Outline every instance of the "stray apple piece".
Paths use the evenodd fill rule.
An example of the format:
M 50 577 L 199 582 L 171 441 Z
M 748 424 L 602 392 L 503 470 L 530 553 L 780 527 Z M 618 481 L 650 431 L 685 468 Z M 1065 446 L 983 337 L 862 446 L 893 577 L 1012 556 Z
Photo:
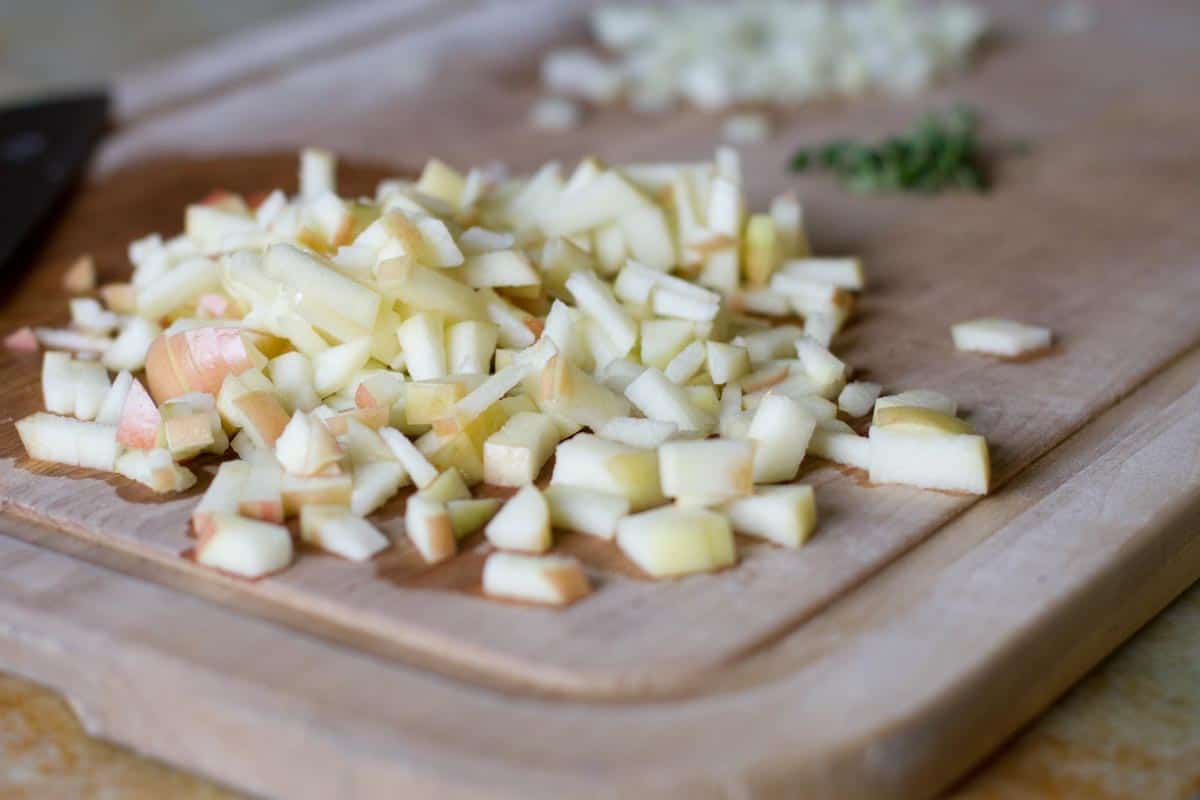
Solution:
M 315 389 L 313 366 L 311 360 L 299 352 L 290 351 L 271 359 L 267 367 L 267 375 L 275 387 L 281 405 L 289 414 L 298 410 L 309 412 L 321 404 L 321 400 Z
M 868 437 L 860 436 L 847 424 L 839 420 L 824 420 L 819 422 L 813 433 L 807 452 L 830 461 L 864 470 L 870 470 L 870 443 Z
M 753 496 L 741 498 L 730 502 L 725 508 L 733 528 L 738 533 L 765 539 L 786 547 L 798 548 L 806 542 L 816 526 L 816 507 L 812 487 L 805 484 L 779 487 L 767 487 L 757 490 Z
M 423 497 L 418 494 L 409 497 L 406 504 L 405 517 L 405 525 L 406 533 L 416 549 L 427 563 L 437 563 L 453 556 L 457 551 L 457 542 L 449 512 L 445 503 L 439 500 Z
M 326 397 L 346 387 L 357 372 L 363 368 L 370 356 L 371 342 L 370 337 L 362 337 L 328 349 L 315 355 L 312 359 L 313 381 L 316 392 L 320 397 Z
M 369 522 L 342 506 L 306 505 L 300 511 L 300 534 L 302 541 L 352 561 L 364 562 L 391 545 L 390 541 Z
M 438 477 L 438 471 L 412 442 L 399 431 L 393 428 L 383 428 L 378 432 L 419 489 L 427 487 Z
M 162 332 L 160 327 L 153 322 L 137 317 L 130 317 L 101 359 L 106 368 L 116 371 L 122 370 L 137 371 L 145 367 L 151 345 Z
M 801 280 L 830 285 L 850 290 L 859 291 L 865 287 L 865 281 L 861 261 L 857 258 L 799 258 L 786 261 L 779 269 L 780 274 Z
M 122 314 L 133 314 L 136 310 L 136 292 L 132 284 L 126 283 L 111 283 L 100 287 L 99 294 L 106 307 L 112 312 Z
M 609 540 L 615 538 L 618 522 L 630 513 L 630 503 L 626 497 L 608 492 L 568 485 L 551 485 L 543 493 L 549 507 L 552 526 L 564 530 L 583 533 Z
M 498 498 L 485 498 L 473 499 L 465 498 L 450 501 L 445 504 L 450 516 L 454 534 L 457 539 L 462 539 L 475 533 L 482 529 L 501 507 L 502 501 Z
M 453 500 L 471 498 L 471 493 L 464 480 L 460 470 L 454 467 L 450 467 L 440 473 L 436 479 L 420 491 L 421 496 L 440 501 L 444 503 Z
M 277 461 L 266 450 L 254 454 L 239 489 L 237 511 L 244 516 L 281 524 L 286 519 L 282 493 L 283 472 Z
M 634 447 L 587 434 L 580 434 L 559 444 L 555 453 L 555 465 L 551 481 L 552 485 L 567 485 L 607 492 L 625 497 L 635 511 L 661 504 L 665 501 L 659 481 L 658 455 L 656 451 Z
M 349 472 L 335 475 L 305 476 L 297 476 L 284 472 L 281 481 L 281 492 L 286 516 L 296 516 L 303 506 L 311 504 L 326 505 L 341 505 L 349 507 L 352 500 L 353 486 L 352 476 Z
M 713 571 L 734 564 L 737 556 L 730 523 L 723 514 L 696 507 L 669 506 L 625 517 L 618 523 L 616 541 L 623 553 L 645 572 L 656 578 L 675 577 L 693 573 Z
M 216 474 L 199 502 L 192 511 L 192 525 L 197 536 L 210 535 L 212 528 L 212 515 L 216 513 L 237 514 L 243 485 L 249 476 L 251 466 L 247 461 L 235 460 L 220 464 Z
M 223 513 L 213 513 L 211 517 L 211 528 L 208 534 L 198 540 L 196 548 L 197 563 L 245 578 L 258 578 L 287 567 L 292 562 L 293 550 L 291 535 L 284 526 Z
M 398 492 L 409 478 L 403 468 L 397 461 L 377 461 L 355 464 L 353 475 L 353 488 L 349 510 L 360 516 L 366 516 L 381 507 Z
M 963 492 L 982 495 L 988 492 L 990 477 L 990 464 L 986 439 L 977 435 L 931 435 L 927 433 L 916 433 L 876 425 L 869 430 L 870 450 L 870 480 L 875 483 L 900 483 L 924 488 Z
M 648 368 L 625 389 L 625 396 L 648 418 L 674 423 L 683 431 L 692 431 L 706 434 L 715 428 L 716 417 L 693 404 L 685 388 L 677 385 L 656 369 Z
M 999 318 L 982 318 L 954 324 L 951 328 L 955 349 L 1011 358 L 1050 348 L 1052 334 L 1049 329 Z
M 274 448 L 278 439 L 289 423 L 289 418 L 274 394 L 263 391 L 253 391 L 240 394 L 233 403 L 238 412 L 243 431 L 247 432 L 253 442 L 260 448 Z
M 668 498 L 703 497 L 721 501 L 749 495 L 753 492 L 754 476 L 755 446 L 751 441 L 719 439 L 670 442 L 659 447 L 660 484 L 663 492 Z
M 553 420 L 544 414 L 523 412 L 510 417 L 500 429 L 486 440 L 483 451 L 484 471 L 484 482 L 498 486 L 521 486 L 533 483 L 552 454 L 559 440 L 558 430 Z
M 489 374 L 493 355 L 497 346 L 498 332 L 496 325 L 490 322 L 474 320 L 467 320 L 450 325 L 447 332 L 447 349 L 448 367 L 451 374 Z
M 195 475 L 187 469 L 175 463 L 170 453 L 162 449 L 128 451 L 117 457 L 114 466 L 116 472 L 129 479 L 138 482 L 159 493 L 183 491 L 194 485 L 196 481 Z
M 111 386 L 107 371 L 102 365 L 96 362 L 77 361 L 74 365 L 74 416 L 82 420 L 94 420 Z
M 117 328 L 121 321 L 119 316 L 112 312 L 105 310 L 97 300 L 90 298 L 72 298 L 68 303 L 72 327 L 85 333 L 96 335 L 107 335 Z
M 63 279 L 63 288 L 67 291 L 74 294 L 80 294 L 92 291 L 96 286 L 97 276 L 95 262 L 91 255 L 85 254 L 76 259 L 64 274 Z
M 534 485 L 526 485 L 510 498 L 485 527 L 485 534 L 490 543 L 501 549 L 540 553 L 550 549 L 552 542 L 549 508 L 541 492 Z
M 326 468 L 339 462 L 344 454 L 331 431 L 321 422 L 301 411 L 296 411 L 276 440 L 274 450 L 276 458 L 286 471 L 293 475 L 306 476 L 321 474 Z
M 857 381 L 848 384 L 843 388 L 838 397 L 838 406 L 848 415 L 855 418 L 865 416 L 870 412 L 881 391 L 881 384 L 865 381 Z
M 309 147 L 300 152 L 300 196 L 308 200 L 332 192 L 336 192 L 337 157 L 332 151 Z
M 763 399 L 755 413 L 747 433 L 748 437 L 756 443 L 753 464 L 753 483 L 775 483 L 793 480 L 796 476 L 816 425 L 816 420 L 810 412 L 794 400 L 786 396 L 769 393 Z
M 548 605 L 565 606 L 589 594 L 591 589 L 588 579 L 578 561 L 572 558 L 559 556 L 532 556 L 502 552 L 491 553 L 485 563 L 483 573 L 483 589 L 485 594 L 495 597 Z
M 950 398 L 936 391 L 919 389 L 907 391 L 894 395 L 880 397 L 875 401 L 874 413 L 877 417 L 882 409 L 893 407 L 916 407 L 932 409 L 953 417 L 957 414 L 957 403 Z
M 41 412 L 37 412 L 16 422 L 16 429 L 28 456 L 35 459 L 100 470 L 113 471 L 120 447 L 116 439 L 116 427 Z
M 39 345 L 37 337 L 32 328 L 25 326 L 13 331 L 5 336 L 4 343 L 7 349 L 19 352 L 35 352 L 39 349 Z
M 657 448 L 677 434 L 679 429 L 677 425 L 671 422 L 635 417 L 615 417 L 608 420 L 595 431 L 598 436 L 613 441 L 641 448 Z

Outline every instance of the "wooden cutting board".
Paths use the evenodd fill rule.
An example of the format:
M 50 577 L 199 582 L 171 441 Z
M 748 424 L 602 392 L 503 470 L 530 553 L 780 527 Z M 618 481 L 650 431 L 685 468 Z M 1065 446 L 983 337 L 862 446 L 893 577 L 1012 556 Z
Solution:
M 753 201 L 785 188 L 802 188 L 819 252 L 862 254 L 872 280 L 859 318 L 837 344 L 847 361 L 891 389 L 928 387 L 951 393 L 992 443 L 996 494 L 984 500 L 866 484 L 861 476 L 814 463 L 802 479 L 815 485 L 823 522 L 815 539 L 798 553 L 745 542 L 738 569 L 666 583 L 647 582 L 608 545 L 565 536 L 559 547 L 582 558 L 599 580 L 598 593 L 562 613 L 498 605 L 476 597 L 481 548 L 430 569 L 404 544 L 365 568 L 309 552 L 278 578 L 250 583 L 215 576 L 187 561 L 186 517 L 200 490 L 165 502 L 119 480 L 24 460 L 11 425 L 0 428 L 0 506 L 4 531 L 174 588 L 173 593 L 80 567 L 51 566 L 22 545 L 0 550 L 16 568 L 0 596 L 16 623 L 1 631 L 3 663 L 54 683 L 99 714 L 117 737 L 249 788 L 292 796 L 318 796 L 333 754 L 350 796 L 386 795 L 396 780 L 519 795 L 654 789 L 692 796 L 805 788 L 843 795 L 931 791 L 979 757 L 1200 573 L 1200 554 L 1184 523 L 1200 499 L 1198 362 L 1200 281 L 1200 170 L 1193 154 L 1200 109 L 1184 102 L 1197 61 L 1165 9 L 1146 26 L 1127 17 L 1071 40 L 1028 39 L 996 53 L 949 93 L 980 105 L 995 136 L 1027 140 L 1031 152 L 999 160 L 996 191 L 988 195 L 914 199 L 850 197 L 821 182 L 798 184 L 778 168 L 791 142 L 818 139 L 829 123 L 871 131 L 902 116 L 894 106 L 809 110 L 783 120 L 774 144 L 746 154 Z M 521 121 L 535 49 L 498 56 L 472 51 L 489 80 L 469 81 L 453 67 L 435 91 L 368 104 L 326 93 L 327 104 L 360 113 L 329 141 L 323 127 L 287 128 L 313 89 L 431 45 L 399 34 L 350 57 L 290 69 L 182 108 L 132 119 L 100 157 L 111 168 L 172 142 L 202 151 L 217 119 L 223 146 L 265 129 L 268 142 L 290 144 L 278 131 L 377 155 L 389 140 L 393 156 L 412 166 L 434 151 L 464 161 L 500 156 L 520 165 L 595 150 L 613 158 L 698 156 L 713 143 L 714 120 L 688 113 L 650 128 L 618 111 L 604 113 L 576 139 L 529 136 Z M 294 184 L 291 155 L 151 161 L 122 169 L 87 187 L 60 222 L 40 264 L 0 307 L 6 327 L 62 317 L 61 270 L 79 252 L 94 252 L 107 279 L 123 275 L 125 243 L 149 231 L 175 232 L 183 205 L 217 186 L 245 192 Z M 1059 342 L 1045 357 L 1018 365 L 959 354 L 949 345 L 948 324 L 982 314 L 1010 316 L 1052 326 Z M 38 407 L 37 359 L 0 356 L 4 416 L 15 419 Z M 433 30 L 442 46 L 488 29 L 496 7 L 485 5 Z M 156 693 L 167 671 L 203 688 L 168 711 Z M 257 761 L 231 760 L 218 732 L 237 718 Z M 114 672 L 140 687 L 129 708 L 99 693 Z M 49 658 L 55 647 L 86 649 L 98 675 Z M 518 41 L 570 31 L 569 22 L 548 14 Z M 44 589 L 62 572 L 88 584 L 58 601 Z M 359 168 L 344 175 L 347 189 L 367 191 L 383 171 Z M 312 740 L 279 734 L 295 714 L 321 731 Z M 1076 65 L 1101 46 L 1112 56 L 1079 75 Z M 379 515 L 384 526 L 399 531 L 398 502 Z M 189 599 L 188 593 L 219 601 L 228 612 Z M 152 734 L 163 725 L 190 746 Z M 486 149 L 463 127 L 488 131 Z M 307 758 L 285 758 L 284 741 Z M 296 662 L 321 676 L 293 674 Z

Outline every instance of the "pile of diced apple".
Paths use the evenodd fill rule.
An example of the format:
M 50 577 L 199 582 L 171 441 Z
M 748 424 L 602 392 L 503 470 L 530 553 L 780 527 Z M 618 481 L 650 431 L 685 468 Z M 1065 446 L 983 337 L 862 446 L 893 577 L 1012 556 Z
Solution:
M 563 531 L 609 539 L 648 576 L 670 577 L 725 568 L 738 561 L 735 532 L 798 548 L 817 524 L 813 490 L 794 482 L 806 457 L 815 456 L 868 471 L 872 480 L 981 494 L 988 490 L 987 443 L 957 417 L 953 401 L 928 390 L 881 396 L 881 386 L 857 380 L 830 347 L 865 283 L 858 259 L 811 257 L 800 205 L 790 196 L 777 197 L 766 213 L 746 213 L 738 156 L 723 149 L 712 163 L 610 166 L 590 157 L 566 174 L 554 163 L 527 177 L 509 180 L 477 168 L 464 175 L 435 159 L 416 181 L 385 180 L 371 202 L 337 195 L 335 163 L 330 153 L 303 152 L 298 196 L 275 190 L 253 208 L 240 196 L 221 191 L 186 209 L 184 233 L 166 241 L 154 234 L 131 244 L 132 277 L 71 301 L 70 328 L 22 330 L 9 346 L 46 349 L 41 381 L 46 409 L 16 423 L 29 457 L 121 474 L 158 492 L 186 491 L 197 479 L 182 463 L 203 454 L 237 454 L 220 465 L 192 514 L 198 563 L 235 575 L 255 578 L 285 568 L 295 556 L 287 520 L 296 519 L 300 540 L 346 559 L 366 560 L 393 544 L 369 517 L 407 487 L 403 528 L 413 548 L 429 563 L 454 557 L 464 537 L 480 532 L 495 549 L 483 571 L 484 590 L 495 597 L 562 605 L 587 594 L 590 580 L 578 561 L 549 554 Z M 67 285 L 86 295 L 96 283 L 92 264 L 73 267 Z M 474 496 L 482 482 L 516 491 L 507 501 Z M 873 413 L 868 437 L 848 424 Z

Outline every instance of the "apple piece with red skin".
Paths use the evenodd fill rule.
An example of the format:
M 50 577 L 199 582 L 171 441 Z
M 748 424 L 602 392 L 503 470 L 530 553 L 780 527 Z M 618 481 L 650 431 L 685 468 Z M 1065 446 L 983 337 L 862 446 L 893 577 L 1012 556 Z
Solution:
M 146 374 L 151 394 L 160 403 L 191 391 L 198 391 L 216 396 L 227 374 L 237 375 L 256 366 L 250 347 L 239 328 L 201 327 L 161 335 L 152 342 L 146 357 Z
M 162 420 L 160 412 L 140 380 L 134 379 L 125 398 L 117 429 L 117 442 L 128 448 L 147 450 L 156 447 L 158 433 Z

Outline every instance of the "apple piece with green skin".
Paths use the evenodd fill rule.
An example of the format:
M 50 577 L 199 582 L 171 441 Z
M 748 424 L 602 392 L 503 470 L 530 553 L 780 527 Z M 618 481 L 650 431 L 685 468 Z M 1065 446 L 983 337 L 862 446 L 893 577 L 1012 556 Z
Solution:
M 735 564 L 737 555 L 729 520 L 722 514 L 701 508 L 668 506 L 625 517 L 618 523 L 616 541 L 622 552 L 647 574 L 657 578 L 667 578 L 717 570 Z
M 750 496 L 733 500 L 724 507 L 735 532 L 764 539 L 786 547 L 798 548 L 806 542 L 816 526 L 816 508 L 812 486 L 804 485 L 763 487 Z
M 695 497 L 718 498 L 725 500 L 749 495 L 753 492 L 755 455 L 756 447 L 750 441 L 719 439 L 671 442 L 663 445 L 658 450 L 660 482 L 664 495 L 670 498 Z
M 453 556 L 457 551 L 457 542 L 449 512 L 445 503 L 439 500 L 418 495 L 408 497 L 405 512 L 405 527 L 407 535 L 424 560 L 431 564 L 443 561 Z
M 555 464 L 551 481 L 552 485 L 574 486 L 612 493 L 626 498 L 633 510 L 641 510 L 666 502 L 659 481 L 658 451 L 634 447 L 587 434 L 580 434 L 559 444 L 555 453 Z
M 630 501 L 625 497 L 607 492 L 567 485 L 551 485 L 543 493 L 550 511 L 552 527 L 569 531 L 583 533 L 609 540 L 615 538 L 618 521 L 630 513 Z
M 549 509 L 545 499 L 534 485 L 526 485 L 508 500 L 485 527 L 485 535 L 491 544 L 501 549 L 538 553 L 548 551 L 552 543 Z
M 554 606 L 567 605 L 589 594 L 591 589 L 588 579 L 578 561 L 572 558 L 557 556 L 533 556 L 503 552 L 491 553 L 485 563 L 482 580 L 484 593 L 493 597 Z
M 359 562 L 367 561 L 391 545 L 390 541 L 366 520 L 341 506 L 308 505 L 300 510 L 300 534 L 302 541 L 349 560 Z
M 983 495 L 988 493 L 990 479 L 990 463 L 986 440 L 979 435 L 919 432 L 876 425 L 869 431 L 870 451 L 870 480 L 874 483 L 900 483 L 924 488 Z
M 254 579 L 279 571 L 290 565 L 293 555 L 292 537 L 284 526 L 222 513 L 214 513 L 211 518 L 211 527 L 206 534 L 198 539 L 195 552 L 198 563 L 238 576 Z
M 533 483 L 552 454 L 559 440 L 557 427 L 550 417 L 538 413 L 522 412 L 510 417 L 500 429 L 486 440 L 483 451 L 484 482 L 498 486 L 521 486 Z
M 775 483 L 793 480 L 796 476 L 816 425 L 816 418 L 797 402 L 783 395 L 768 394 L 762 400 L 747 431 L 747 437 L 756 444 L 753 461 L 753 483 Z

